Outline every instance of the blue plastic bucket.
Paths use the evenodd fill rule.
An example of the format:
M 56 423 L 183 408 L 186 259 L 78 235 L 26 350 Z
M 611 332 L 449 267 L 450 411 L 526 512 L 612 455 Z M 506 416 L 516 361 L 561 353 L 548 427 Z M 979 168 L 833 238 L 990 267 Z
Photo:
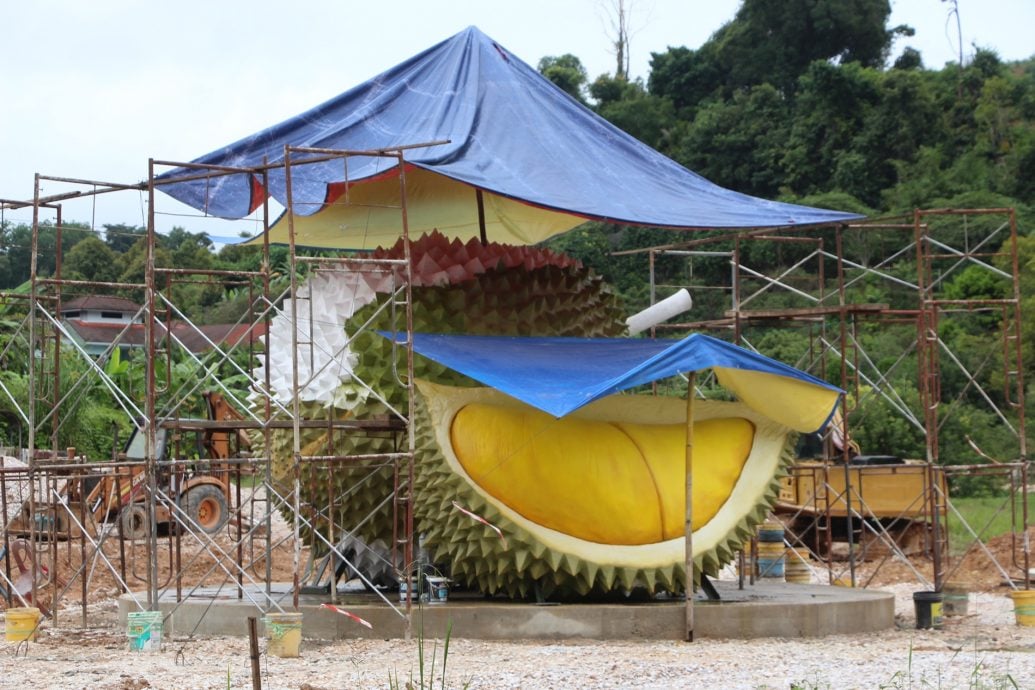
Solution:
M 767 558 L 759 557 L 757 560 L 759 577 L 780 578 L 784 578 L 784 558 L 781 556 L 777 558 Z

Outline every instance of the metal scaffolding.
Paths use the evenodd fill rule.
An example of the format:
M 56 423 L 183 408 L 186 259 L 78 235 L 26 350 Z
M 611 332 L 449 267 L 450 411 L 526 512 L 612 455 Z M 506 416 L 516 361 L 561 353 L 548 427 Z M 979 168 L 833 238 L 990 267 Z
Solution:
M 410 626 L 412 587 L 399 607 L 368 579 L 355 559 L 372 554 L 403 583 L 419 561 L 413 513 L 414 450 L 411 261 L 406 202 L 406 146 L 370 152 L 286 147 L 282 163 L 243 168 L 149 160 L 147 182 L 129 185 L 36 175 L 33 200 L 0 200 L 2 208 L 32 208 L 32 241 L 29 291 L 0 297 L 26 304 L 27 314 L 10 335 L 0 359 L 22 353 L 28 360 L 28 404 L 0 382 L 0 394 L 14 402 L 25 431 L 23 462 L 0 466 L 0 505 L 5 515 L 0 583 L 10 603 L 45 605 L 57 626 L 63 601 L 79 593 L 79 626 L 91 625 L 88 591 L 101 581 L 115 593 L 129 593 L 135 608 L 157 610 L 164 600 L 179 605 L 202 587 L 224 591 L 264 612 L 296 608 L 304 588 L 323 588 L 334 601 L 339 575 L 357 576 Z M 658 326 L 656 331 L 718 330 L 743 347 L 762 349 L 754 336 L 776 324 L 808 329 L 808 345 L 794 365 L 827 379 L 831 365 L 847 394 L 839 435 L 826 438 L 824 463 L 796 471 L 791 481 L 811 483 L 811 498 L 797 509 L 806 529 L 790 533 L 789 545 L 806 545 L 825 560 L 830 582 L 842 579 L 841 565 L 834 561 L 835 518 L 846 520 L 849 578 L 856 583 L 856 562 L 880 545 L 886 559 L 903 555 L 895 534 L 896 521 L 873 522 L 864 476 L 894 470 L 840 466 L 833 456 L 849 457 L 850 429 L 873 399 L 883 400 L 924 437 L 923 487 L 906 516 L 929 524 L 921 550 L 932 558 L 931 573 L 916 576 L 939 589 L 953 572 L 944 525 L 938 522 L 954 511 L 945 476 L 997 474 L 1006 478 L 1010 508 L 1028 491 L 1015 215 L 1011 209 L 917 211 L 910 222 L 868 223 L 816 230 L 762 230 L 708 237 L 647 250 L 652 304 L 658 294 L 654 263 L 661 257 L 729 262 L 729 284 L 685 286 L 729 294 L 730 306 L 719 318 Z M 340 271 L 377 273 L 392 283 L 384 302 L 406 344 L 398 378 L 406 391 L 406 407 L 366 418 L 339 418 L 330 408 L 320 417 L 301 402 L 300 356 L 315 362 L 312 303 L 304 304 L 300 277 Z M 161 184 L 247 174 L 265 189 L 274 169 L 283 171 L 287 194 L 288 263 L 286 284 L 270 263 L 270 203 L 264 199 L 254 222 L 262 231 L 260 267 L 252 271 L 198 270 L 158 265 L 155 194 Z M 295 235 L 292 172 L 296 167 L 357 157 L 379 157 L 398 169 L 402 256 L 391 260 L 304 254 Z M 62 276 L 61 236 L 64 201 L 125 192 L 147 195 L 144 268 L 139 282 L 91 282 Z M 62 302 L 72 295 L 93 290 L 133 291 L 143 296 L 139 313 L 145 366 L 142 389 L 135 389 L 106 366 L 131 329 L 129 324 L 96 359 L 76 343 L 61 320 Z M 960 370 L 967 391 L 987 403 L 1015 441 L 1017 450 L 998 464 L 943 467 L 939 437 L 958 405 L 943 401 L 943 367 Z M 105 392 L 122 409 L 141 441 L 139 457 L 117 452 L 102 462 L 58 445 L 61 425 L 91 388 Z M 997 314 L 1002 328 L 1003 396 L 989 394 L 978 380 L 996 358 L 962 357 L 945 346 L 945 323 L 977 314 Z M 178 303 L 177 290 L 188 284 L 233 288 L 247 296 L 235 340 L 212 341 Z M 370 514 L 350 525 L 339 521 L 338 477 L 357 476 L 391 475 L 391 490 Z M 185 491 L 200 466 L 227 489 L 228 525 L 215 534 L 193 515 Z M 288 315 L 291 331 L 291 391 L 284 399 L 271 386 L 270 347 L 257 348 L 255 334 L 268 334 L 276 314 Z M 958 299 L 944 293 L 948 277 L 968 266 L 977 266 L 1011 285 L 1007 297 L 993 300 Z M 912 328 L 903 356 L 891 362 L 874 362 L 864 345 L 867 327 Z M 359 543 L 355 532 L 377 510 L 392 514 L 392 540 L 380 550 Z M 38 274 L 42 212 L 53 212 L 57 243 L 53 275 Z M 790 253 L 787 267 L 774 276 L 752 266 L 748 249 L 757 245 Z M 391 452 L 342 454 L 335 439 L 365 435 L 392 440 Z M 1012 563 L 1002 568 L 1005 576 L 1021 571 L 1028 587 L 1030 552 L 1022 536 L 1029 517 L 1022 506 Z M 197 418 L 201 393 L 217 392 L 236 413 L 232 418 Z M 226 444 L 227 454 L 201 464 L 187 438 L 192 433 Z M 917 401 L 895 386 L 895 373 L 913 356 L 918 370 Z M 870 279 L 896 288 L 896 303 L 878 304 L 859 299 Z M 290 482 L 274 475 L 273 446 L 290 435 Z M 276 590 L 276 565 L 290 553 L 292 582 L 288 591 Z M 88 503 L 86 488 L 106 482 L 113 502 Z M 313 505 L 317 476 L 328 482 L 326 505 Z M 227 373 L 247 382 L 247 399 L 220 378 Z M 259 455 L 232 441 L 241 433 L 261 442 Z M 43 181 L 72 186 L 68 193 L 42 195 Z M 307 430 L 323 431 L 327 442 L 316 445 L 303 442 Z M 186 346 L 183 333 L 207 340 L 201 353 Z M 974 539 L 966 551 L 981 549 L 982 530 L 967 526 Z M 987 252 L 989 243 L 1004 235 L 1007 252 Z M 177 387 L 172 385 L 177 366 L 189 372 Z M 157 177 L 163 168 L 181 169 L 176 178 Z M 755 307 L 777 292 L 780 305 Z M 291 521 L 286 532 L 275 529 L 280 517 Z M 346 191 L 337 204 L 355 204 Z M 945 230 L 962 222 L 963 233 Z
M 337 585 L 334 567 L 362 576 L 341 538 L 357 526 L 334 524 L 334 491 L 329 505 L 313 506 L 300 486 L 305 466 L 322 467 L 332 479 L 338 467 L 391 468 L 395 481 L 391 493 L 395 526 L 386 564 L 400 581 L 415 561 L 412 502 L 414 435 L 410 422 L 413 372 L 410 245 L 406 208 L 405 147 L 370 152 L 285 147 L 283 164 L 238 169 L 150 159 L 147 182 L 131 185 L 37 175 L 32 201 L 0 200 L 4 209 L 32 208 L 32 237 L 29 291 L 0 297 L 25 303 L 28 314 L 10 336 L 0 358 L 24 353 L 28 360 L 27 404 L 0 382 L 0 394 L 15 406 L 26 433 L 22 457 L 0 463 L 3 522 L 0 586 L 10 605 L 37 605 L 60 626 L 63 602 L 78 590 L 81 607 L 80 626 L 91 625 L 88 590 L 111 583 L 111 593 L 128 593 L 133 608 L 159 610 L 159 602 L 174 601 L 173 610 L 201 588 L 218 593 L 228 590 L 263 613 L 298 607 L 300 591 L 332 563 L 329 591 L 333 599 Z M 389 303 L 406 362 L 399 376 L 407 392 L 407 407 L 371 418 L 336 419 L 332 409 L 316 419 L 300 403 L 299 353 L 320 346 L 311 335 L 317 315 L 301 313 L 300 277 L 325 271 L 369 272 L 390 277 Z M 161 184 L 193 179 L 215 184 L 225 175 L 247 174 L 266 187 L 271 169 L 282 169 L 287 185 L 288 278 L 277 280 L 270 259 L 268 199 L 258 211 L 262 234 L 260 267 L 253 271 L 199 270 L 160 265 L 157 260 L 156 191 Z M 296 167 L 329 161 L 347 162 L 353 156 L 379 157 L 398 169 L 403 256 L 395 260 L 304 256 L 296 243 L 291 178 Z M 62 201 L 128 190 L 148 196 L 142 281 L 107 283 L 68 279 L 61 272 Z M 63 417 L 92 388 L 102 390 L 122 409 L 135 432 L 138 453 L 119 453 L 116 433 L 111 458 L 103 462 L 57 446 Z M 128 290 L 144 297 L 139 311 L 96 359 L 69 334 L 61 315 L 62 300 L 77 292 Z M 177 304 L 177 288 L 200 283 L 248 295 L 232 339 L 216 341 Z M 256 346 L 277 314 L 288 314 L 291 328 L 291 391 L 282 397 L 270 385 L 270 348 Z M 215 531 L 197 516 L 188 485 L 199 473 L 224 488 L 229 519 Z M 143 330 L 144 388 L 133 390 L 107 367 L 132 330 Z M 334 437 L 372 434 L 396 438 L 396 452 L 375 457 L 337 454 Z M 55 272 L 45 277 L 37 273 L 42 210 L 54 210 L 56 240 Z M 291 435 L 290 481 L 273 477 L 273 436 Z M 197 418 L 198 399 L 202 393 L 219 395 L 231 412 L 225 417 Z M 312 428 L 328 434 L 327 451 L 303 448 L 302 434 Z M 200 435 L 206 444 L 223 444 L 219 457 L 196 458 L 199 445 L 185 442 L 189 434 Z M 275 565 L 290 552 L 290 591 L 277 591 Z M 409 632 L 412 596 L 397 608 L 378 588 L 370 588 L 398 613 Z M 42 182 L 73 186 L 73 191 L 43 197 Z M 260 441 L 261 453 L 250 452 L 234 440 L 243 434 Z M 286 535 L 273 526 L 279 517 L 291 521 Z M 157 178 L 161 168 L 177 168 L 176 177 Z M 224 384 L 222 375 L 239 379 L 236 388 Z M 188 347 L 187 339 L 205 341 L 202 349 Z M 329 539 L 316 525 L 330 524 Z M 174 385 L 173 369 L 186 371 Z M 354 204 L 347 193 L 336 204 Z M 146 597 L 133 594 L 144 585 Z M 244 379 L 249 396 L 240 395 Z
M 773 356 L 763 341 L 778 328 L 806 329 L 808 345 L 792 364 L 823 379 L 836 381 L 846 391 L 841 422 L 829 425 L 820 464 L 796 466 L 783 486 L 789 491 L 805 486 L 795 503 L 781 502 L 789 529 L 788 546 L 808 545 L 817 561 L 825 562 L 828 581 L 857 580 L 856 565 L 872 559 L 878 545 L 885 552 L 863 582 L 869 582 L 888 559 L 908 564 L 899 533 L 907 524 L 926 524 L 919 550 L 930 559 L 930 569 L 922 573 L 909 564 L 919 582 L 940 590 L 984 532 L 966 524 L 946 488 L 961 477 L 989 477 L 1007 489 L 1004 503 L 1013 506 L 1011 562 L 998 566 L 1005 578 L 1030 586 L 1030 549 L 1023 536 L 1029 522 L 1025 498 L 1028 487 L 1016 213 L 1011 208 L 918 210 L 910 217 L 815 229 L 758 230 L 741 233 L 723 233 L 679 243 L 620 252 L 615 255 L 646 255 L 651 305 L 657 301 L 659 291 L 685 288 L 700 295 L 718 292 L 728 296 L 729 306 L 720 317 L 658 325 L 654 333 L 716 330 L 736 344 Z M 924 455 L 917 465 L 883 467 L 850 465 L 852 425 L 858 425 L 879 401 L 923 437 Z M 968 436 L 974 462 L 943 458 L 941 440 L 965 396 L 980 403 L 1000 423 L 1009 441 L 993 459 Z M 901 514 L 877 520 L 866 486 L 881 476 L 903 471 L 918 472 L 916 495 L 903 500 Z M 947 329 L 978 317 L 997 331 L 1001 348 L 988 352 L 955 353 L 945 339 Z M 951 295 L 951 280 L 970 267 L 999 285 L 1004 297 L 993 299 Z M 866 339 L 876 329 L 905 333 L 899 357 L 880 362 L 868 352 Z M 951 557 L 946 520 L 951 514 L 973 538 L 960 555 Z M 686 262 L 686 280 L 677 284 L 658 283 L 656 265 L 662 260 Z M 695 262 L 713 262 L 711 276 L 724 274 L 713 263 L 729 262 L 728 283 L 695 281 Z M 779 272 L 771 274 L 753 265 L 752 257 L 784 254 Z M 852 527 L 836 536 L 848 553 L 833 555 L 834 525 L 837 520 Z M 867 284 L 880 284 L 889 302 L 876 303 L 868 299 Z M 902 388 L 900 374 L 911 363 L 917 368 L 911 391 Z M 942 378 L 951 373 L 957 380 L 952 399 L 946 401 Z M 1003 382 L 999 394 L 987 390 L 986 378 Z

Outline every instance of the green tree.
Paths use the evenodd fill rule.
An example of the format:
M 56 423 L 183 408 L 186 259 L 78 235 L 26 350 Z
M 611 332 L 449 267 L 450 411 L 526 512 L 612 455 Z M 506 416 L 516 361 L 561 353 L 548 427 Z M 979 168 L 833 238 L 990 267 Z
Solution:
M 144 285 L 145 271 L 147 247 L 146 237 L 140 237 L 127 251 L 120 256 L 119 265 L 119 282 Z M 156 247 L 154 252 L 155 266 L 173 266 L 170 253 L 165 247 Z M 139 294 L 135 298 L 139 299 Z
M 169 236 L 163 239 L 162 246 L 170 252 L 171 267 L 205 269 L 211 268 L 214 261 L 214 256 L 211 250 L 212 242 L 205 233 L 195 234 L 188 233 L 181 228 L 174 228 Z
M 1022 355 L 1024 366 L 1024 378 L 1032 389 L 1026 396 L 1027 403 L 1035 410 L 1035 233 L 1018 238 L 1017 247 L 1021 317 L 1020 329 L 1021 333 Z M 1011 257 L 1004 255 L 999 260 L 1002 269 L 1010 270 L 1009 261 Z M 1033 429 L 1030 422 L 1027 429 Z M 1030 414 L 1027 419 L 1035 419 Z
M 942 149 L 952 159 L 964 155 L 974 147 L 978 135 L 975 115 L 986 80 L 1003 74 L 1004 68 L 995 51 L 979 49 L 970 63 L 962 66 L 950 63 L 934 75 L 939 108 L 944 114 L 942 124 Z
M 923 62 L 921 53 L 917 50 L 911 47 L 906 47 L 893 65 L 894 69 L 903 70 L 914 70 L 923 69 Z
M 810 194 L 829 189 L 841 158 L 852 151 L 853 140 L 865 125 L 866 115 L 880 98 L 878 73 L 855 64 L 837 66 L 817 60 L 801 79 L 784 160 L 786 183 L 797 194 Z
M 851 150 L 838 157 L 832 181 L 836 188 L 847 192 L 871 205 L 880 205 L 883 190 L 897 183 L 900 165 L 914 161 L 920 148 L 935 141 L 935 130 L 930 125 L 941 117 L 932 91 L 924 73 L 916 71 L 892 70 L 878 74 L 876 100 L 864 106 L 864 118 L 851 143 Z
M 654 148 L 665 152 L 671 145 L 671 139 L 676 123 L 675 111 L 670 101 L 646 93 L 641 81 L 628 82 L 602 75 L 590 87 L 590 93 L 597 102 L 597 112 L 609 121 L 641 141 Z
M 695 109 L 701 102 L 714 97 L 718 94 L 724 82 L 724 71 L 718 59 L 716 44 L 709 40 L 697 50 L 681 47 L 670 47 L 665 53 L 652 53 L 650 63 L 651 69 L 648 81 L 648 90 L 651 95 L 669 100 L 683 119 L 691 119 Z
M 107 224 L 103 226 L 105 230 L 105 243 L 114 251 L 119 254 L 123 254 L 129 251 L 132 246 L 142 237 L 146 235 L 146 228 L 138 226 L 123 224 Z
M 163 267 L 206 270 L 212 268 L 215 262 L 215 255 L 211 252 L 212 243 L 206 233 L 191 233 L 180 227 L 174 227 L 169 233 L 161 238 L 162 254 L 156 257 L 156 264 Z M 211 282 L 202 274 L 189 274 L 180 278 L 172 290 L 172 297 L 179 308 L 192 318 L 200 318 L 204 310 L 221 300 L 223 292 L 220 286 Z
M 671 98 L 679 109 L 690 107 L 720 91 L 727 98 L 742 88 L 769 83 L 788 95 L 795 93 L 799 78 L 815 60 L 837 64 L 857 63 L 863 66 L 878 68 L 883 66 L 895 34 L 911 35 L 912 29 L 903 25 L 887 31 L 886 22 L 891 12 L 888 0 L 788 0 L 781 2 L 766 0 L 744 0 L 734 19 L 716 31 L 700 49 L 671 48 L 665 53 L 652 54 L 650 88 L 653 94 Z
M 0 256 L 5 256 L 6 283 L 0 284 L 0 288 L 10 288 L 21 284 L 30 279 L 32 251 L 32 225 L 18 224 L 0 227 Z M 40 224 L 37 240 L 37 275 L 42 276 L 52 276 L 55 270 L 57 253 L 57 228 L 51 224 Z M 61 225 L 61 248 L 63 257 L 79 242 L 93 234 L 85 224 L 68 222 Z
M 243 243 L 223 245 L 216 255 L 217 268 L 229 270 L 257 271 L 261 268 L 262 256 L 262 245 L 250 245 Z
M 884 64 L 894 33 L 884 28 L 891 11 L 888 0 L 791 0 L 775 3 L 764 0 L 744 0 L 734 20 L 718 31 L 712 39 L 719 43 L 719 59 L 728 75 L 728 85 L 734 88 L 768 82 L 789 92 L 793 91 L 798 78 L 815 60 L 834 61 L 843 64 L 856 62 L 863 66 L 879 67 Z M 899 31 L 908 32 L 903 26 Z
M 15 286 L 14 277 L 14 273 L 11 264 L 10 257 L 5 253 L 0 253 L 0 288 L 9 288 Z
M 174 252 L 175 252 L 186 246 L 192 248 L 203 248 L 207 250 L 211 250 L 213 243 L 206 233 L 192 233 L 179 226 L 174 226 L 165 236 L 159 236 L 159 241 L 162 245 Z
M 7 392 L 0 390 L 0 445 L 12 445 L 21 447 L 24 443 L 27 432 L 25 423 L 21 415 L 26 409 L 28 398 L 28 376 L 24 373 L 15 371 L 5 366 L 0 372 L 0 380 Z
M 926 442 L 923 432 L 903 416 L 887 399 L 868 387 L 860 389 L 861 403 L 853 411 L 849 418 L 852 437 L 859 445 L 862 453 L 872 455 L 891 455 L 904 458 L 921 459 L 926 458 Z M 900 391 L 906 405 L 915 411 L 919 409 L 919 395 L 914 381 L 899 379 L 892 384 L 895 390 Z
M 565 54 L 559 57 L 549 56 L 543 57 L 540 61 L 537 68 L 540 73 L 568 94 L 581 103 L 586 104 L 583 92 L 588 80 L 587 72 L 578 57 L 571 54 Z
M 104 242 L 96 237 L 88 237 L 77 244 L 70 250 L 64 260 L 63 269 L 63 275 L 68 278 L 101 282 L 113 282 L 118 279 L 117 254 Z
M 784 182 L 782 159 L 788 135 L 788 106 L 786 101 L 772 85 L 765 84 L 737 92 L 730 100 L 708 102 L 699 109 L 694 120 L 682 134 L 674 155 L 677 160 L 716 183 L 745 193 L 768 197 L 775 196 Z

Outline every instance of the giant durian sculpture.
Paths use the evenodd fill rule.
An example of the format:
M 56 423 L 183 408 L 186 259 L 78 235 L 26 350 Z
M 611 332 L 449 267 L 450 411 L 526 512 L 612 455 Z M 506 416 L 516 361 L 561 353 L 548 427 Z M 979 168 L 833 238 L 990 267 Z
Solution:
M 647 396 L 614 395 L 559 421 L 420 357 L 414 365 L 420 391 L 415 402 L 418 445 L 413 509 L 425 548 L 459 580 L 490 594 L 564 596 L 633 589 L 680 591 L 685 578 L 683 549 L 685 401 Z M 621 306 L 601 279 L 571 259 L 536 248 L 451 242 L 436 233 L 411 244 L 414 329 L 419 332 L 594 337 L 621 335 L 625 329 Z M 300 354 L 302 414 L 314 418 L 359 418 L 405 407 L 406 390 L 398 380 L 405 363 L 389 341 L 372 331 L 400 328 L 391 304 L 395 276 L 344 273 L 316 275 L 299 294 L 299 341 L 311 342 L 320 331 L 324 342 Z M 694 493 L 695 571 L 714 575 L 762 519 L 778 488 L 778 476 L 788 460 L 791 432 L 738 404 L 701 402 L 695 432 L 698 461 Z M 393 468 L 389 465 L 335 467 L 332 477 L 317 464 L 305 464 L 301 476 L 303 499 L 318 530 L 340 534 L 344 526 L 368 541 L 391 539 Z M 389 453 L 398 447 L 394 436 L 333 435 L 321 430 L 305 430 L 302 455 Z M 290 400 L 290 312 L 284 313 L 269 329 L 273 392 L 285 405 Z M 291 476 L 291 436 L 278 433 L 272 450 L 275 480 Z M 403 248 L 399 244 L 375 256 L 398 259 Z M 471 518 L 460 507 L 487 520 L 506 536 Z
M 636 395 L 613 395 L 558 420 L 490 388 L 454 388 L 420 381 L 418 491 L 416 510 L 425 540 L 436 558 L 452 564 L 453 574 L 485 591 L 524 597 L 536 586 L 542 595 L 635 589 L 679 591 L 686 577 L 684 564 L 686 404 L 677 398 Z M 696 401 L 694 433 L 696 465 L 693 493 L 695 574 L 714 575 L 750 535 L 752 526 L 762 521 L 777 492 L 782 469 L 789 460 L 789 430 L 739 403 Z M 500 527 L 505 538 L 471 520 L 458 505 Z

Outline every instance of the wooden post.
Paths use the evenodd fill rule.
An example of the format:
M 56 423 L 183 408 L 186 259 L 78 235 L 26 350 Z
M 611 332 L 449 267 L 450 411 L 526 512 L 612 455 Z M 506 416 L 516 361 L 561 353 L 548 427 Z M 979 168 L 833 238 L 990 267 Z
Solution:
M 247 621 L 249 637 L 249 654 L 251 666 L 252 684 L 253 690 L 262 690 L 260 660 L 257 636 L 257 619 L 254 617 L 248 617 Z M 332 580 L 332 587 L 334 585 Z
M 685 565 L 686 575 L 685 598 L 685 639 L 689 642 L 693 642 L 694 624 L 693 595 L 694 572 L 692 522 L 693 450 L 693 404 L 695 393 L 696 372 L 691 371 L 688 375 L 688 384 L 686 422 L 685 475 Z
M 480 242 L 484 246 L 488 245 L 486 222 L 484 208 L 483 191 L 480 189 L 476 189 L 476 198 L 478 217 Z

